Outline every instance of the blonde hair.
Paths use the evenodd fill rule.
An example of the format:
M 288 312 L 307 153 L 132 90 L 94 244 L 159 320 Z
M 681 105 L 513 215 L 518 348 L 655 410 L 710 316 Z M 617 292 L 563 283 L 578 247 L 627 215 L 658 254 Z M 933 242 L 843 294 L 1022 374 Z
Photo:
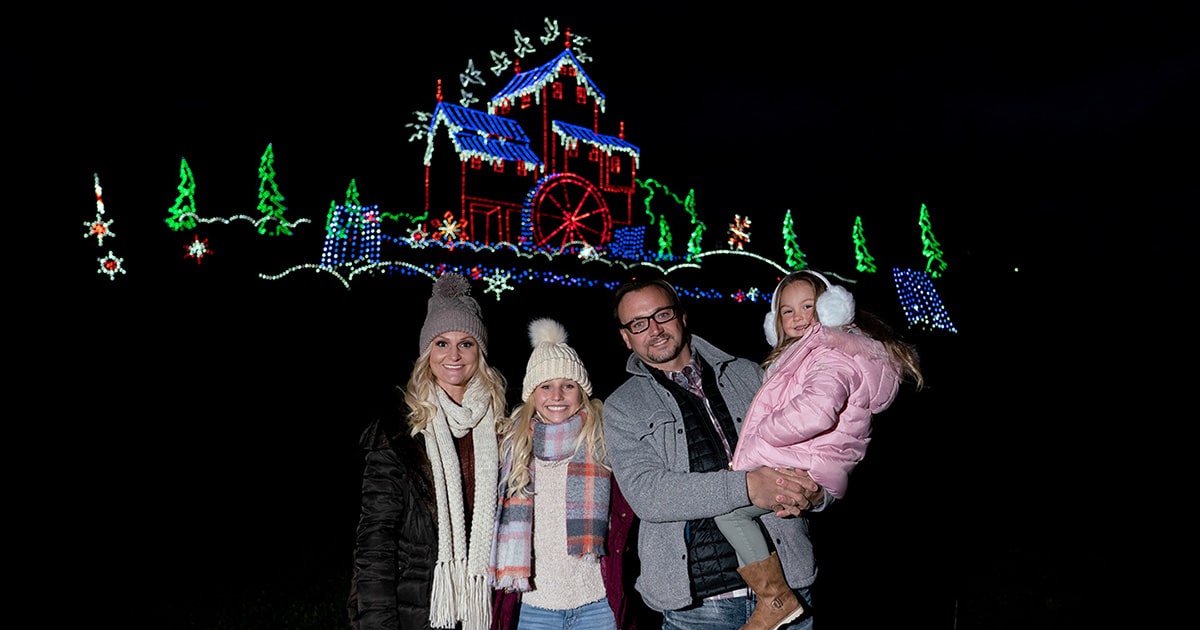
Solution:
M 857 327 L 859 332 L 882 343 L 885 347 L 894 363 L 900 368 L 902 374 L 912 380 L 917 391 L 923 389 L 925 382 L 920 366 L 919 354 L 914 346 L 900 338 L 890 325 L 874 314 L 867 311 L 860 310 L 856 313 L 855 322 L 846 328 Z
M 899 369 L 902 375 L 910 379 L 918 391 L 923 389 L 925 382 L 920 366 L 919 355 L 915 347 L 902 339 L 895 333 L 894 329 L 878 316 L 868 311 L 856 309 L 852 323 L 841 327 L 842 330 L 849 331 L 856 329 L 860 333 L 883 344 L 893 362 Z M 760 365 L 764 369 L 774 363 L 783 352 L 800 338 L 785 338 L 780 313 L 780 305 L 775 305 L 774 318 L 777 342 Z M 814 276 L 807 273 L 794 273 L 782 281 L 777 290 L 777 294 L 782 292 L 785 287 L 798 282 L 805 282 L 812 286 L 814 291 L 814 298 L 819 298 L 828 288 Z M 813 319 L 819 322 L 818 312 L 814 308 Z
M 501 462 L 511 453 L 512 465 L 504 495 L 510 497 L 519 495 L 528 496 L 527 488 L 531 481 L 530 468 L 533 457 L 533 418 L 536 412 L 532 401 L 527 401 L 516 408 L 511 416 L 502 420 L 497 431 L 501 438 L 499 451 Z M 583 426 L 573 452 L 578 453 L 581 448 L 587 448 L 593 460 L 609 469 L 607 449 L 603 434 L 603 402 L 599 399 L 590 399 L 583 389 L 578 388 L 582 401 L 578 413 L 583 417 Z
M 414 367 L 407 384 L 403 390 L 404 399 L 410 411 L 407 424 L 415 431 L 423 430 L 437 414 L 436 390 L 438 386 L 430 364 L 430 354 L 432 346 L 428 346 L 414 362 Z M 478 361 L 478 368 L 472 379 L 480 378 L 490 394 L 492 408 L 497 418 L 504 417 L 506 410 L 506 380 L 501 373 L 487 363 L 484 353 L 480 351 Z
M 777 300 L 773 300 L 772 305 L 774 309 L 773 321 L 776 343 L 767 356 L 759 366 L 764 369 L 773 363 L 791 344 L 799 338 L 788 338 L 785 333 L 781 318 L 781 305 Z M 827 289 L 826 284 L 810 273 L 795 272 L 785 277 L 776 289 L 775 295 L 781 295 L 785 288 L 795 283 L 802 282 L 809 284 L 812 288 L 814 293 L 814 300 L 819 298 Z M 813 310 L 813 318 L 818 321 L 815 308 Z

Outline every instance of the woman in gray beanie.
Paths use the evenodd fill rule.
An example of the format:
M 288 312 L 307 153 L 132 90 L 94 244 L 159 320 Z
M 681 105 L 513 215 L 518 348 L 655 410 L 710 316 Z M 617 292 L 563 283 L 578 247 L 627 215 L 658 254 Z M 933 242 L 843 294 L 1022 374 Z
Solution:
M 500 628 L 574 628 L 582 630 L 627 630 L 635 627 L 636 619 L 626 604 L 622 564 L 631 549 L 627 543 L 635 516 L 614 482 L 608 460 L 602 425 L 603 402 L 590 395 L 594 393 L 588 373 L 574 349 L 567 344 L 567 332 L 556 320 L 536 319 L 528 327 L 533 348 L 524 377 L 520 407 L 500 424 L 500 459 L 501 463 L 495 540 L 490 572 L 497 593 Z
M 464 630 L 488 630 L 492 625 L 492 590 L 487 580 L 492 541 L 498 464 L 497 421 L 506 415 L 506 379 L 487 363 L 487 332 L 465 277 L 447 273 L 436 279 L 419 339 L 420 352 L 395 413 L 374 420 L 362 435 L 360 445 L 365 450 L 361 505 L 348 610 L 351 626 L 359 630 L 395 630 L 415 628 L 460 628 Z

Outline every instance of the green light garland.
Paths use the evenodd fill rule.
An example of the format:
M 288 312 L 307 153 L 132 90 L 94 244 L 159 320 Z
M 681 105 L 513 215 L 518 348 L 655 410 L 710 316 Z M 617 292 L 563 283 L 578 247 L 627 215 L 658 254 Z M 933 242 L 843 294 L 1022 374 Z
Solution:
M 656 191 L 661 190 L 670 200 L 683 207 L 689 218 L 689 222 L 693 227 L 687 246 L 689 259 L 702 252 L 701 240 L 707 226 L 698 218 L 695 206 L 695 190 L 691 188 L 685 198 L 681 198 L 670 191 L 668 187 L 653 179 L 635 179 L 636 184 L 647 191 L 647 196 L 644 202 L 645 212 L 648 218 L 647 224 L 659 228 L 658 248 L 657 256 L 661 259 L 672 258 L 673 241 L 664 211 L 661 215 L 656 215 L 651 208 L 652 202 L 656 195 Z

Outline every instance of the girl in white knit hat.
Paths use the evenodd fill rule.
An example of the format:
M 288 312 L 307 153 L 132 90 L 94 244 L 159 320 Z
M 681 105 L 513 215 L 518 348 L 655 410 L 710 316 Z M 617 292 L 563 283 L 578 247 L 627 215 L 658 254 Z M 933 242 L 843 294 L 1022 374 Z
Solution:
M 522 403 L 499 427 L 501 470 L 495 538 L 491 570 L 494 587 L 511 595 L 509 607 L 517 614 L 507 618 L 509 627 L 566 628 L 581 630 L 608 630 L 631 627 L 634 615 L 626 613 L 621 565 L 634 515 L 615 485 L 608 462 L 602 427 L 602 401 L 594 398 L 589 374 L 573 348 L 566 344 L 567 336 L 562 324 L 550 319 L 537 319 L 528 326 L 533 349 L 523 382 Z

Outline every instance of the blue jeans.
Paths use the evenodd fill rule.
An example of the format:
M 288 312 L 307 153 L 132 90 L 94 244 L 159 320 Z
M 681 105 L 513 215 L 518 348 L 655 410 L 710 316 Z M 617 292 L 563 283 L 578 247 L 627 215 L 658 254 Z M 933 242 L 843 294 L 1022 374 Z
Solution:
M 704 600 L 700 605 L 685 609 L 663 611 L 663 630 L 738 630 L 747 623 L 755 607 L 755 596 L 715 600 Z M 813 619 L 811 605 L 811 594 L 809 589 L 797 589 L 797 594 L 805 608 L 805 613 L 796 621 L 784 628 L 787 630 L 813 630 Z
M 569 610 L 551 610 L 539 608 L 523 603 L 521 605 L 518 620 L 518 630 L 617 630 L 614 614 L 606 598 L 595 602 Z

